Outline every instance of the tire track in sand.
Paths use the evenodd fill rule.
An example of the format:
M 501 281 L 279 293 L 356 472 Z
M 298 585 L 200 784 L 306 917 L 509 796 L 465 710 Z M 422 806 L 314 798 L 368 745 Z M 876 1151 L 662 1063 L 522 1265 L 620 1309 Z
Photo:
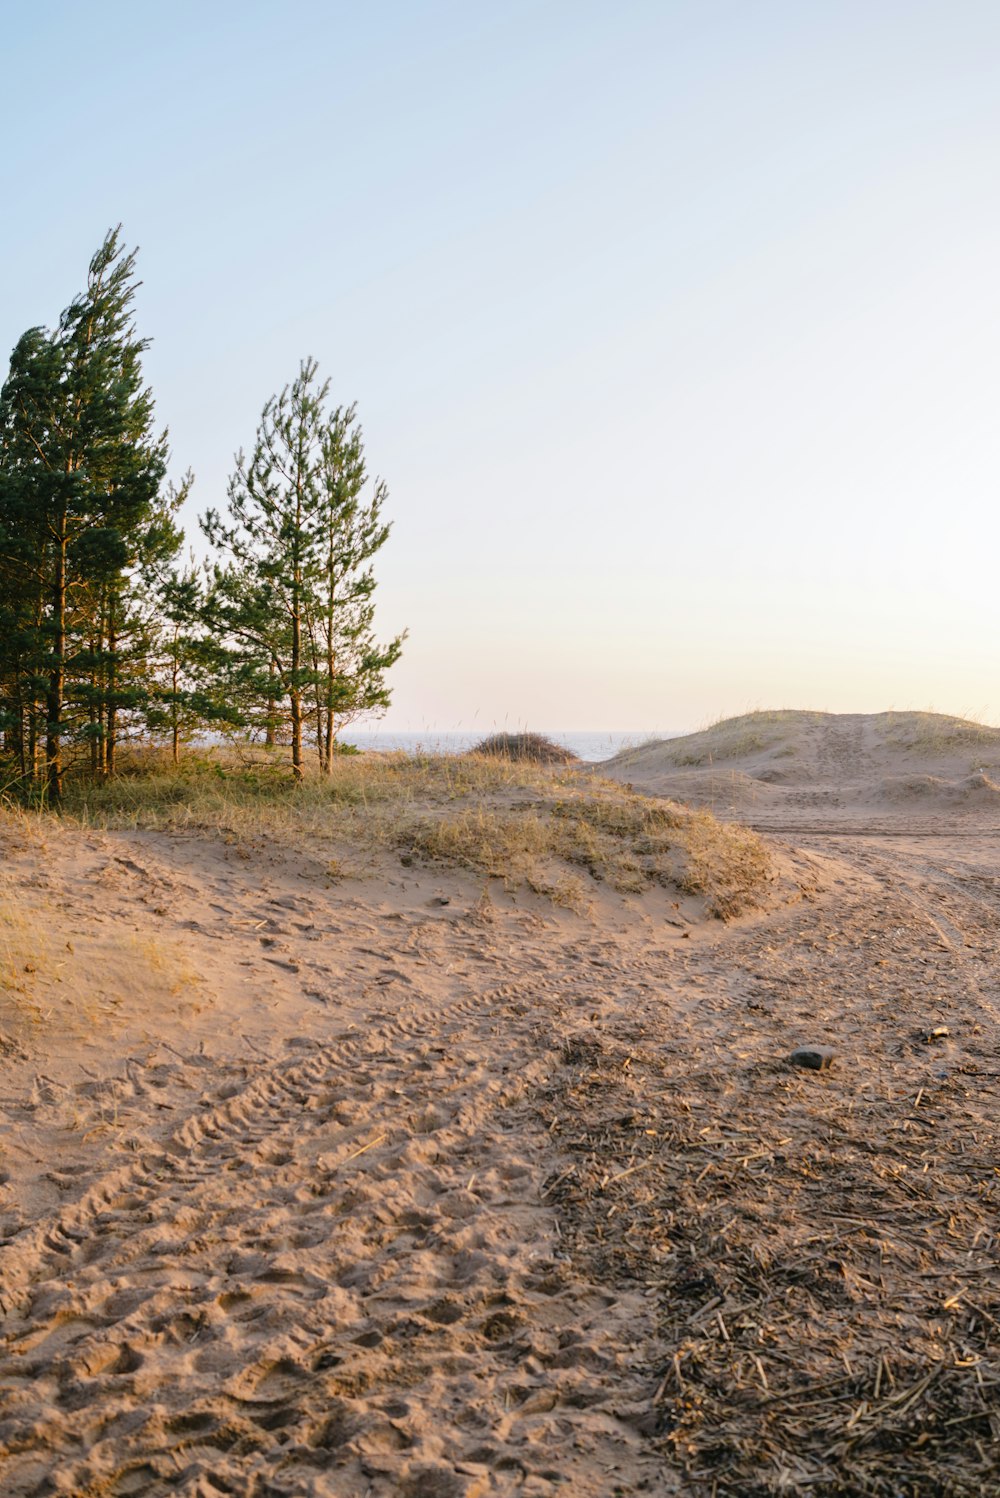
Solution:
M 301 1061 L 261 1066 L 248 1084 L 193 1113 L 163 1147 L 95 1183 L 82 1199 L 4 1249 L 0 1269 L 8 1322 L 0 1352 L 0 1478 L 11 1498 L 63 1491 L 90 1498 L 122 1494 L 301 1493 L 305 1494 L 547 1492 L 573 1467 L 574 1430 L 591 1476 L 576 1492 L 603 1491 L 594 1471 L 641 1459 L 642 1440 L 628 1422 L 630 1342 L 637 1343 L 636 1307 L 574 1279 L 558 1254 L 557 1227 L 539 1189 L 561 1157 L 520 1101 L 551 1060 L 537 1027 L 544 1003 L 556 1004 L 559 985 L 539 974 L 432 1010 L 413 1005 L 367 1032 L 343 1035 Z

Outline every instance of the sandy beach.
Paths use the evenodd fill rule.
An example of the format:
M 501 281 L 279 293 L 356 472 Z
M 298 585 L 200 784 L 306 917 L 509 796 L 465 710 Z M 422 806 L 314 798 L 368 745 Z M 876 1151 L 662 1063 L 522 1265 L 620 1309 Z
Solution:
M 0 993 L 0 1488 L 6 1495 L 351 1495 L 469 1498 L 490 1494 L 971 1494 L 990 1490 L 1000 1427 L 1000 1265 L 995 1234 L 998 1193 L 1000 734 L 971 741 L 917 715 L 802 715 L 630 752 L 599 771 L 648 792 L 702 802 L 764 830 L 775 870 L 757 907 L 725 922 L 681 888 L 625 893 L 593 880 L 575 905 L 437 859 L 380 854 L 358 875 L 334 871 L 327 853 L 199 828 L 97 828 L 9 815 L 0 823 L 3 987 Z M 795 1048 L 822 1046 L 835 1054 L 821 1070 L 790 1064 Z

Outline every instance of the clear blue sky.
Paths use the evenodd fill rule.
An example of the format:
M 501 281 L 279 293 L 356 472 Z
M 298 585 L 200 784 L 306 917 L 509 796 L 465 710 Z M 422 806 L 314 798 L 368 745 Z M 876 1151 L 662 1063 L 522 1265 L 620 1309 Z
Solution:
M 924 708 L 1000 717 L 1000 5 L 972 0 L 688 0 L 684 3 L 341 4 L 316 0 L 8 4 L 2 4 L 3 128 L 0 343 L 4 357 L 26 325 L 51 323 L 83 282 L 89 256 L 115 222 L 140 249 L 139 329 L 154 340 L 145 365 L 180 470 L 197 474 L 191 516 L 222 501 L 234 449 L 251 443 L 262 402 L 314 354 L 339 401 L 358 400 L 371 467 L 388 480 L 394 532 L 378 563 L 381 632 L 411 629 L 388 727 L 446 730 L 469 726 L 683 729 L 747 707 Z

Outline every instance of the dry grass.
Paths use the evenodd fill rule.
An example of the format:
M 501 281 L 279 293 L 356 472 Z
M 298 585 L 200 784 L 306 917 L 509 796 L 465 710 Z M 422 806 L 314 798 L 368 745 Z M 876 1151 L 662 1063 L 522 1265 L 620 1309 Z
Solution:
M 724 919 L 734 918 L 759 901 L 760 893 L 770 877 L 770 860 L 766 847 L 756 833 L 738 825 L 721 822 L 708 813 L 701 812 L 690 817 L 686 850 L 687 864 L 683 887 L 690 892 L 705 895 L 710 913 Z
M 198 978 L 181 948 L 151 932 L 118 930 L 98 926 L 69 929 L 65 914 L 33 890 L 18 890 L 9 880 L 0 890 L 0 1028 L 49 1026 L 54 1022 L 62 1031 L 81 1034 L 119 1013 L 126 1014 L 138 992 L 152 1009 L 197 985 Z
M 779 746 L 790 731 L 819 722 L 826 714 L 793 710 L 772 710 L 755 712 L 721 720 L 700 731 L 670 741 L 666 757 L 679 768 L 698 767 L 747 756 Z
M 39 970 L 46 974 L 51 972 L 56 961 L 51 934 L 44 929 L 36 911 L 14 896 L 6 895 L 0 898 L 0 993 L 27 995 L 32 989 Z
M 701 767 L 770 750 L 773 758 L 796 754 L 795 737 L 800 730 L 817 726 L 835 715 L 814 711 L 776 710 L 755 712 L 719 721 L 701 730 L 657 745 L 676 767 Z M 907 711 L 876 714 L 871 719 L 888 747 L 926 755 L 946 755 L 964 752 L 991 750 L 1000 756 L 1000 729 L 969 720 L 936 713 Z M 652 746 L 643 745 L 636 753 Z
M 879 724 L 889 745 L 916 753 L 946 755 L 974 749 L 988 749 L 1000 754 L 1000 729 L 959 718 L 930 712 L 890 712 L 879 715 Z
M 997 1491 L 1000 1260 L 996 1249 L 995 1130 L 985 1139 L 965 1127 L 961 1102 L 978 1084 L 968 1077 L 934 1089 L 925 1127 L 908 1127 L 883 1090 L 861 1091 L 852 1109 L 778 1061 L 722 1068 L 691 1044 L 677 1044 L 675 1015 L 657 1023 L 648 1015 L 642 1028 L 615 1041 L 590 1036 L 570 1042 L 540 1105 L 544 1123 L 562 1139 L 572 1162 L 546 1192 L 560 1215 L 562 1244 L 581 1272 L 619 1293 L 640 1287 L 657 1301 L 659 1359 L 647 1369 L 653 1399 L 639 1420 L 692 1495 L 764 1498 L 804 1492 L 830 1498 L 974 1498 Z
M 211 830 L 238 843 L 275 842 L 324 852 L 332 867 L 361 873 L 379 854 L 463 868 L 512 888 L 527 887 L 565 904 L 583 906 L 597 883 L 627 894 L 662 886 L 703 898 L 707 912 L 728 920 L 762 901 L 771 877 L 770 859 L 760 839 L 746 830 L 721 824 L 708 814 L 641 797 L 616 784 L 579 775 L 564 767 L 476 754 L 460 756 L 358 755 L 339 758 L 329 779 L 313 778 L 296 787 L 266 760 L 240 762 L 217 754 L 189 760 L 180 774 L 153 764 L 145 775 L 125 775 L 102 787 L 77 787 L 68 799 L 64 814 L 82 823 L 109 827 Z

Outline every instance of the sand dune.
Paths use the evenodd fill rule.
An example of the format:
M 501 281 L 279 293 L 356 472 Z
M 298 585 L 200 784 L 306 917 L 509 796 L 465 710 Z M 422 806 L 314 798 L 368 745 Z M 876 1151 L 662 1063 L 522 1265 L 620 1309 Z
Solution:
M 810 824 L 832 815 L 842 826 L 844 819 L 940 812 L 951 816 L 993 810 L 1000 819 L 1000 729 L 933 713 L 838 714 L 798 711 L 772 711 L 727 720 L 696 733 L 627 750 L 598 768 L 600 774 L 633 784 L 638 789 L 715 809 L 762 826 Z
M 199 832 L 98 831 L 4 819 L 0 889 L 0 1491 L 12 1498 L 260 1494 L 435 1498 L 529 1495 L 989 1492 L 996 1474 L 992 1435 L 1000 1373 L 1000 1253 L 996 1238 L 995 1163 L 1000 1143 L 1000 898 L 995 839 L 968 820 L 964 838 L 810 838 L 773 845 L 778 877 L 762 905 L 727 925 L 669 890 L 624 895 L 602 884 L 579 909 L 427 860 L 380 858 L 359 878 L 332 877 L 326 852 Z M 797 1045 L 834 1048 L 830 1070 L 803 1073 L 786 1060 Z

